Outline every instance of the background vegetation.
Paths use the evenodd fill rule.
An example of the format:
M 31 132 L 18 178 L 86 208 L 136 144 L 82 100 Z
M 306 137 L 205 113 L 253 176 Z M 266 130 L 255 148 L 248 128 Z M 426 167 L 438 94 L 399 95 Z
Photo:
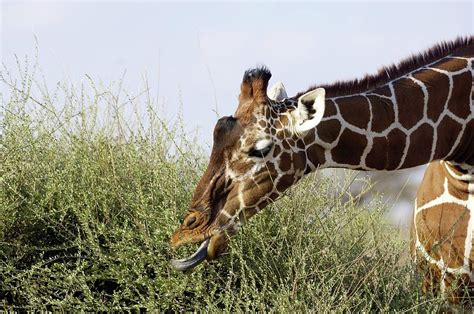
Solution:
M 4 68 L 1 73 L 2 93 L 0 143 L 0 309 L 78 310 L 143 309 L 167 311 L 318 311 L 431 311 L 438 307 L 438 300 L 422 298 L 413 266 L 407 257 L 408 244 L 400 238 L 398 230 L 384 219 L 385 208 L 379 199 L 361 206 L 351 197 L 348 202 L 340 201 L 351 179 L 342 183 L 310 176 L 251 221 L 233 240 L 228 254 L 216 261 L 199 266 L 192 273 L 182 274 L 170 268 L 169 260 L 190 253 L 195 248 L 185 248 L 173 253 L 168 246 L 169 237 L 185 212 L 195 185 L 206 164 L 206 154 L 186 132 L 180 119 L 170 122 L 159 116 L 145 82 L 144 92 L 133 96 L 123 91 L 121 81 L 107 85 L 97 84 L 90 80 L 77 87 L 62 81 L 52 90 L 43 85 L 38 65 L 20 62 L 14 75 Z M 337 184 L 343 184 L 342 189 L 334 189 Z

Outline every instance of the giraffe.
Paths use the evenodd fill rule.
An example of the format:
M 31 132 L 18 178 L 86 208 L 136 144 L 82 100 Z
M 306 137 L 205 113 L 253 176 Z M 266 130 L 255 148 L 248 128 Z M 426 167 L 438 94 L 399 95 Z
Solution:
M 473 251 L 472 232 L 474 221 L 470 214 L 474 207 L 474 35 L 439 44 L 396 65 L 382 68 L 377 74 L 367 76 L 362 79 L 312 87 L 290 98 L 280 82 L 267 91 L 271 73 L 265 66 L 246 71 L 241 84 L 238 107 L 234 115 L 219 119 L 214 129 L 212 150 L 208 167 L 198 183 L 188 211 L 181 226 L 173 233 L 170 242 L 173 248 L 192 243 L 201 243 L 195 253 L 187 258 L 172 261 L 173 267 L 183 271 L 194 267 L 205 259 L 213 260 L 224 252 L 231 237 L 254 215 L 309 173 L 322 168 L 342 168 L 376 171 L 391 171 L 429 164 L 417 195 L 412 227 L 411 253 L 419 269 L 424 271 L 423 291 L 445 292 L 449 300 L 457 303 L 462 293 L 462 287 L 474 286 Z
M 474 167 L 442 160 L 438 160 L 430 163 L 426 171 L 415 201 L 415 207 L 412 228 L 411 254 L 415 260 L 420 271 L 425 277 L 422 288 L 424 293 L 442 292 L 452 304 L 472 302 L 469 297 L 470 290 L 474 287 L 474 270 L 472 266 L 474 255 L 472 236 L 474 218 L 469 214 L 474 208 Z M 465 304 L 472 307 L 472 304 Z

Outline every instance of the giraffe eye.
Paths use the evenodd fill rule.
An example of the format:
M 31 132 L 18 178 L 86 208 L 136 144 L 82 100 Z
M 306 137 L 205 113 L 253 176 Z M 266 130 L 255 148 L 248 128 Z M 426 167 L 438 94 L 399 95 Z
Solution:
M 252 157 L 262 158 L 266 156 L 271 150 L 273 146 L 273 142 L 270 140 L 265 139 L 258 142 L 257 143 L 254 148 L 251 149 L 248 153 L 249 156 Z

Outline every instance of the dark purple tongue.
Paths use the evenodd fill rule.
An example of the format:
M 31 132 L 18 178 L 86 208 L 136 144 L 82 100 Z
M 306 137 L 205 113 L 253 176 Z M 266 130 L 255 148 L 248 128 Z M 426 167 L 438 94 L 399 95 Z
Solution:
M 200 246 L 193 255 L 190 256 L 186 258 L 177 260 L 172 260 L 171 263 L 174 268 L 179 271 L 185 271 L 192 268 L 196 266 L 204 260 L 207 256 L 207 250 L 209 243 L 210 239 L 206 239 Z

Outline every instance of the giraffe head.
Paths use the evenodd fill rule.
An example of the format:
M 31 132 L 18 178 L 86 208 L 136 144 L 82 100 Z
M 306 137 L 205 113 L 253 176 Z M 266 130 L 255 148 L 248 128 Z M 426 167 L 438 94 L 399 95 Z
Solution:
M 236 233 L 241 225 L 270 202 L 280 196 L 284 191 L 317 166 L 307 160 L 306 146 L 308 141 L 314 141 L 314 128 L 322 119 L 325 106 L 325 92 L 322 88 L 311 91 L 297 98 L 287 98 L 283 85 L 279 82 L 267 93 L 268 82 L 271 76 L 269 70 L 263 67 L 245 72 L 241 86 L 238 107 L 234 115 L 219 119 L 214 129 L 212 150 L 208 167 L 197 185 L 191 204 L 182 224 L 173 234 L 171 240 L 172 247 L 193 243 L 201 243 L 199 249 L 189 258 L 173 261 L 174 268 L 185 270 L 193 267 L 206 258 L 210 260 L 215 258 L 224 252 L 230 236 Z

